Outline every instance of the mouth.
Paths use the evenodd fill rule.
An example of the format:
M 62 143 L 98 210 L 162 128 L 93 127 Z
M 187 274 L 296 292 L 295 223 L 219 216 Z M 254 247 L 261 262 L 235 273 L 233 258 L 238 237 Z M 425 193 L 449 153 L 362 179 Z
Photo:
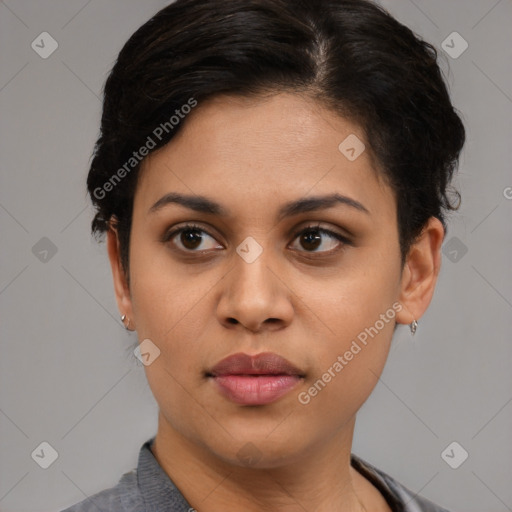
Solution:
M 242 353 L 234 354 L 222 360 L 206 373 L 206 377 L 213 381 L 217 389 L 225 398 L 239 405 L 265 405 L 276 401 L 288 393 L 304 379 L 305 373 L 288 361 L 277 354 L 267 352 L 252 356 Z

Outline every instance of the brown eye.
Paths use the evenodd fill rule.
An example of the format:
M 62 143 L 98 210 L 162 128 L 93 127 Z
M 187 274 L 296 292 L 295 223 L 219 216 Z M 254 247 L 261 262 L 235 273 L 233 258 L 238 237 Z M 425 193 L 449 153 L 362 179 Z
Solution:
M 166 234 L 162 241 L 166 243 L 170 242 L 179 250 L 186 252 L 204 252 L 213 249 L 224 248 L 215 241 L 214 237 L 207 233 L 205 230 L 198 226 L 192 225 L 187 225 L 178 228 Z
M 321 244 L 322 240 L 322 235 L 317 231 L 310 230 L 306 232 L 301 235 L 301 243 L 303 247 L 309 251 L 316 251 Z
M 197 249 L 199 245 L 200 245 L 202 241 L 202 237 L 199 230 L 193 229 L 188 229 L 186 230 L 182 230 L 180 234 L 180 241 L 185 248 L 191 250 Z
M 297 233 L 294 237 L 299 239 L 299 244 L 305 251 L 302 252 L 328 253 L 336 250 L 336 248 L 351 243 L 348 239 L 340 234 L 330 230 L 316 226 L 312 226 L 304 229 Z M 323 249 L 318 249 L 323 247 Z

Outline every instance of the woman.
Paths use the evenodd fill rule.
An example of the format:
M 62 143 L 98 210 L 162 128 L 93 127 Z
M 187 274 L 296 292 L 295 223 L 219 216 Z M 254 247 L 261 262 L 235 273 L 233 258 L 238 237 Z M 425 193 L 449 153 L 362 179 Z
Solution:
M 92 227 L 94 233 L 105 233 L 119 311 L 126 328 L 138 332 L 140 358 L 159 408 L 158 432 L 141 447 L 137 471 L 125 474 L 117 485 L 70 508 L 66 512 L 91 511 L 295 511 L 443 511 L 351 452 L 356 414 L 379 380 L 397 324 L 407 324 L 413 335 L 431 300 L 439 272 L 446 211 L 455 208 L 447 190 L 465 140 L 464 128 L 451 103 L 433 48 L 375 4 L 363 0 L 177 0 L 148 21 L 126 42 L 106 83 L 101 130 L 88 178 L 88 189 L 97 211 Z

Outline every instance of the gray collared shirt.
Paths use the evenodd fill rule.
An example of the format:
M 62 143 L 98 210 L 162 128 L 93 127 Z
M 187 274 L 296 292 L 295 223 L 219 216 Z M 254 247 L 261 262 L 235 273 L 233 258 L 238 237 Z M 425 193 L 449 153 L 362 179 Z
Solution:
M 116 486 L 98 493 L 61 512 L 193 512 L 194 510 L 187 502 L 175 485 L 159 464 L 150 449 L 155 438 L 154 436 L 142 445 L 139 455 L 137 468 L 123 475 Z M 377 488 L 385 498 L 393 512 L 448 512 L 448 511 L 417 495 L 397 482 L 391 477 L 353 454 L 351 454 L 351 465 Z

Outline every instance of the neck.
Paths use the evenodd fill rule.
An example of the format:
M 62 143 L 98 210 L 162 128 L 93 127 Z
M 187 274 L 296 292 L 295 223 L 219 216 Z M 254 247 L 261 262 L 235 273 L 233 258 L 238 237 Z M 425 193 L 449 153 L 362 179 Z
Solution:
M 308 453 L 295 454 L 278 461 L 266 458 L 251 466 L 234 459 L 219 455 L 179 433 L 168 424 L 160 412 L 157 436 L 151 449 L 159 464 L 177 487 L 191 506 L 202 512 L 218 512 L 228 510 L 283 512 L 325 511 L 360 512 L 368 508 L 368 503 L 372 503 L 375 511 L 390 509 L 377 507 L 379 492 L 349 465 L 355 417 L 331 438 L 308 448 Z

